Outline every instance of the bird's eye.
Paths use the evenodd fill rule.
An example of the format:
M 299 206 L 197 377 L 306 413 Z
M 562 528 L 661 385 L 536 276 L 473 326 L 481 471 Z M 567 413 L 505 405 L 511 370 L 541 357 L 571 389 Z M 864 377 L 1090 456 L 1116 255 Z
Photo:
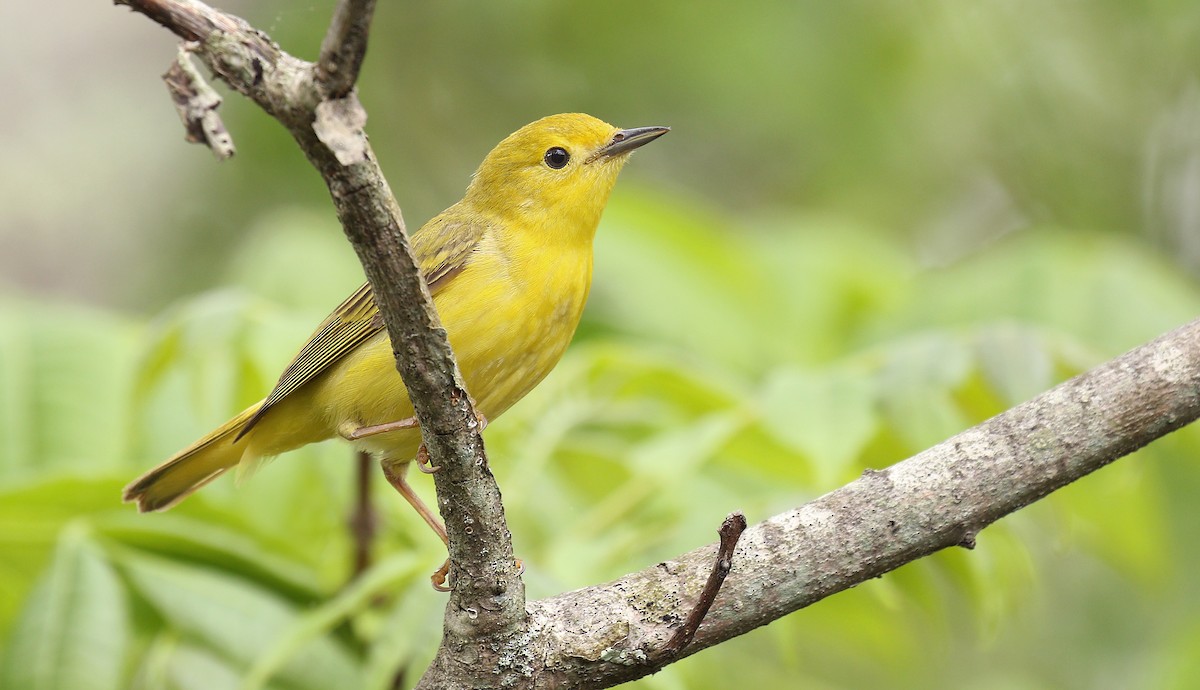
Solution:
M 548 167 L 556 170 L 564 168 L 568 163 L 570 159 L 570 153 L 561 147 L 552 147 L 545 152 L 544 161 Z

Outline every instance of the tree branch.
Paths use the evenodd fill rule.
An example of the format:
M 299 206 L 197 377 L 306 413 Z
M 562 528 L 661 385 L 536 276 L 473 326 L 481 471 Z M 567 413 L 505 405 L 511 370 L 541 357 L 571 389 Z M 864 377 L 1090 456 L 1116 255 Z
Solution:
M 671 638 L 653 658 L 658 662 L 667 662 L 677 656 L 691 642 L 715 600 L 725 580 L 732 568 L 733 555 L 741 535 L 745 531 L 747 524 L 744 514 L 738 511 L 727 516 L 718 532 L 719 536 L 717 555 L 711 571 L 699 598 L 682 626 L 676 630 Z
M 317 65 L 317 78 L 330 98 L 338 99 L 348 95 L 357 80 L 366 52 L 370 25 L 376 0 L 343 0 L 338 5 L 322 45 Z
M 180 46 L 175 60 L 162 76 L 186 130 L 186 140 L 192 143 L 203 143 L 211 149 L 218 160 L 226 160 L 236 153 L 234 144 L 217 111 L 222 102 L 221 97 L 206 82 L 192 63 L 188 48 L 185 44 Z
M 317 79 L 317 67 L 285 53 L 264 34 L 243 21 L 194 0 L 116 0 L 152 18 L 185 40 L 198 42 L 194 53 L 221 79 L 259 105 L 287 128 L 328 186 L 337 214 L 370 282 L 396 354 L 397 367 L 409 391 L 428 451 L 441 470 L 434 476 L 442 515 L 450 538 L 449 551 L 455 577 L 447 608 L 447 640 L 470 645 L 475 637 L 510 630 L 524 619 L 524 589 L 518 574 L 498 488 L 488 466 L 477 419 L 424 282 L 412 257 L 399 207 L 378 166 L 364 132 L 366 115 L 352 91 L 340 98 L 326 98 L 324 86 L 335 92 L 351 87 L 363 54 L 372 2 L 342 0 L 321 55 L 327 61 L 324 85 Z
M 794 510 L 775 516 L 746 530 L 738 546 L 735 566 L 694 640 L 681 656 L 718 644 L 938 550 L 957 545 L 971 546 L 980 529 L 1200 417 L 1200 320 L 1196 320 L 885 470 L 867 470 L 860 479 Z M 696 599 L 712 560 L 713 544 L 605 584 L 530 603 L 529 672 L 538 679 L 534 687 L 607 687 L 647 675 L 659 667 L 645 662 L 673 633 L 682 603 Z

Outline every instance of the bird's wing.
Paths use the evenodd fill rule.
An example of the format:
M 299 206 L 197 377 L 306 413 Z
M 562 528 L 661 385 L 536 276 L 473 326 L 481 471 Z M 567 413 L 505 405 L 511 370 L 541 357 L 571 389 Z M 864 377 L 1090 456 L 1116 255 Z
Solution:
M 273 390 L 256 413 L 241 429 L 235 441 L 247 433 L 271 407 L 316 377 L 331 365 L 383 329 L 384 325 L 370 285 L 365 283 L 340 305 L 323 321 L 284 371 Z M 456 220 L 443 214 L 422 227 L 412 238 L 413 252 L 431 293 L 435 295 L 462 271 L 489 226 L 484 223 Z

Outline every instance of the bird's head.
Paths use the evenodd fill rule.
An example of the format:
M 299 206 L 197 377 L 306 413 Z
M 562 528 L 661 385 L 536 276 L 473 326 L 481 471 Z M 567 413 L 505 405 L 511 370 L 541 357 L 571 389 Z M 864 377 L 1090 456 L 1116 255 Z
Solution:
M 585 233 L 590 239 L 618 175 L 632 151 L 669 131 L 667 127 L 618 128 L 585 114 L 573 113 L 548 116 L 523 127 L 500 142 L 486 157 L 475 174 L 464 200 L 480 210 L 533 227 Z

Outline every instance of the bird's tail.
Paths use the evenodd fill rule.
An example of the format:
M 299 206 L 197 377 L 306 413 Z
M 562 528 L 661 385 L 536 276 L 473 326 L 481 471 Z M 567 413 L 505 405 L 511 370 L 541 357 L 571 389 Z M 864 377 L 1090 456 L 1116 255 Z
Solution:
M 160 465 L 149 471 L 126 486 L 123 492 L 123 501 L 137 503 L 140 512 L 166 510 L 240 462 L 247 447 L 248 438 L 234 442 L 239 430 L 251 419 L 261 406 L 261 402 L 252 406 Z

